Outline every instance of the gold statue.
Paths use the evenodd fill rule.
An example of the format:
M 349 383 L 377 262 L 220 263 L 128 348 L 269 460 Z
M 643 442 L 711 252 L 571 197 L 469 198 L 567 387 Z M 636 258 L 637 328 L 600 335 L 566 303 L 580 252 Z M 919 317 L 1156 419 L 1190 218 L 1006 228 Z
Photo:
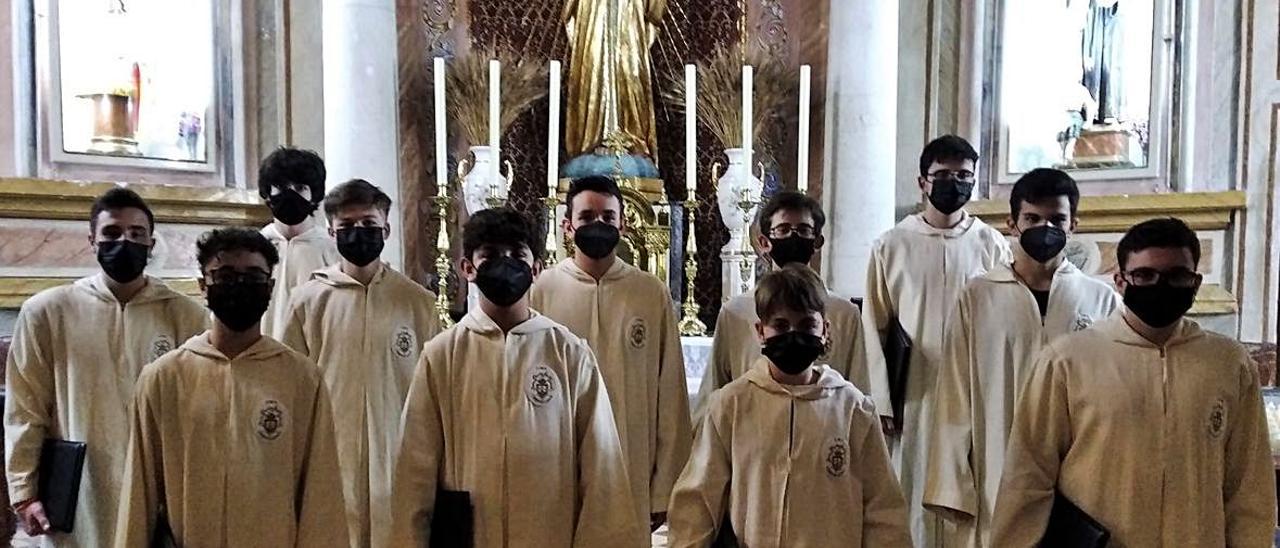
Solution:
M 562 13 L 571 49 L 564 143 L 570 157 L 592 152 L 609 140 L 616 142 L 621 139 L 632 144 L 630 152 L 656 159 L 657 145 L 652 89 L 650 48 L 657 36 L 659 24 L 666 10 L 666 0 L 567 0 Z

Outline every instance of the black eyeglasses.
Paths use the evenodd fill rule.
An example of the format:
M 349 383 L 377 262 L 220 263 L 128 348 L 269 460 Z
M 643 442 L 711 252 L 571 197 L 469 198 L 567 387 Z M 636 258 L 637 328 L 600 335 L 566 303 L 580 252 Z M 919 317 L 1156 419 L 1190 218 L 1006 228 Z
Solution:
M 271 274 L 262 270 L 254 269 L 244 272 L 237 271 L 230 268 L 222 268 L 211 272 L 207 277 L 214 284 L 220 285 L 225 284 L 245 283 L 254 284 L 265 284 L 270 282 L 271 278 Z
M 975 176 L 974 172 L 967 170 L 951 170 L 941 169 L 928 174 L 929 177 L 939 181 L 945 181 L 950 180 L 964 182 L 969 182 L 974 180 Z
M 770 227 L 769 234 L 772 238 L 782 239 L 788 238 L 794 234 L 805 239 L 811 239 L 816 237 L 816 230 L 813 226 L 806 224 L 802 224 L 794 226 L 787 224 L 781 224 Z
M 1123 274 L 1124 279 L 1129 283 L 1136 286 L 1153 286 L 1162 282 L 1172 287 L 1185 288 L 1193 287 L 1203 279 L 1200 274 L 1185 268 L 1177 268 L 1166 271 L 1162 271 L 1152 268 L 1136 268 Z

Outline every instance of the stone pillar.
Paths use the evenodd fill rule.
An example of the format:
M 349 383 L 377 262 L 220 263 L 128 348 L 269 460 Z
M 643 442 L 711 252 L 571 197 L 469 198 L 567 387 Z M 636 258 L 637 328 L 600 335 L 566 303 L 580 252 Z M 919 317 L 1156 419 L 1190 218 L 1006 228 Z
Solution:
M 824 208 L 828 215 L 827 242 L 822 271 L 830 287 L 842 295 L 864 296 L 867 265 L 873 243 L 880 234 L 893 226 L 895 219 L 895 178 L 898 35 L 898 0 L 830 0 L 828 59 L 839 60 L 828 65 Z
M 390 219 L 392 234 L 383 253 L 383 259 L 397 269 L 403 269 L 403 211 L 398 174 L 397 76 L 397 33 L 394 0 L 323 0 L 324 154 L 328 171 L 328 184 L 330 188 L 352 178 L 362 178 L 379 187 L 391 197 L 393 203 Z M 293 116 L 305 116 L 306 112 L 294 112 Z

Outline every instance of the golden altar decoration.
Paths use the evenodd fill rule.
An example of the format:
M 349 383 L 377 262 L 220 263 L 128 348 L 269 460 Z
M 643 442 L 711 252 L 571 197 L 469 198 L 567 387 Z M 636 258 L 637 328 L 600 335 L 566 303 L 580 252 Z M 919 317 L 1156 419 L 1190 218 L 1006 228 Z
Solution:
M 622 233 L 617 255 L 629 264 L 653 274 L 665 282 L 668 278 L 671 240 L 671 218 L 662 180 L 650 178 L 615 177 L 623 196 L 626 229 Z M 560 202 L 564 202 L 571 180 L 562 177 L 559 182 L 557 191 Z M 573 252 L 573 239 L 565 235 L 561 243 L 567 254 Z

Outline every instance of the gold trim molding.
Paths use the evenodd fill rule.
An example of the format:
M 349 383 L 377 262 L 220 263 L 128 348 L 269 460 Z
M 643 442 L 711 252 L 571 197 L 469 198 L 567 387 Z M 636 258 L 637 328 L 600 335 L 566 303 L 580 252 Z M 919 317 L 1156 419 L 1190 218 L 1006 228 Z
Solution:
M 1083 196 L 1079 206 L 1080 221 L 1077 233 L 1106 233 L 1123 232 L 1133 225 L 1153 218 L 1172 216 L 1180 218 L 1196 230 L 1222 230 L 1229 227 L 1235 212 L 1246 209 L 1246 194 L 1240 190 L 1224 192 L 1176 193 L 1143 195 Z M 1007 199 L 973 201 L 966 208 L 970 213 L 1003 232 L 1007 232 L 1006 224 L 1009 208 Z
M 80 278 L 64 277 L 0 277 L 0 309 L 18 309 L 27 299 L 44 290 L 72 283 Z M 197 299 L 201 294 L 197 280 L 193 278 L 175 278 L 163 280 L 174 290 Z
M 270 212 L 255 193 L 238 189 L 194 187 L 152 184 L 122 184 L 95 182 L 80 182 L 23 178 L 0 178 L 0 218 L 67 220 L 85 220 L 94 200 L 107 190 L 116 186 L 123 186 L 134 190 L 146 200 L 158 222 L 210 225 L 261 226 L 271 221 Z

